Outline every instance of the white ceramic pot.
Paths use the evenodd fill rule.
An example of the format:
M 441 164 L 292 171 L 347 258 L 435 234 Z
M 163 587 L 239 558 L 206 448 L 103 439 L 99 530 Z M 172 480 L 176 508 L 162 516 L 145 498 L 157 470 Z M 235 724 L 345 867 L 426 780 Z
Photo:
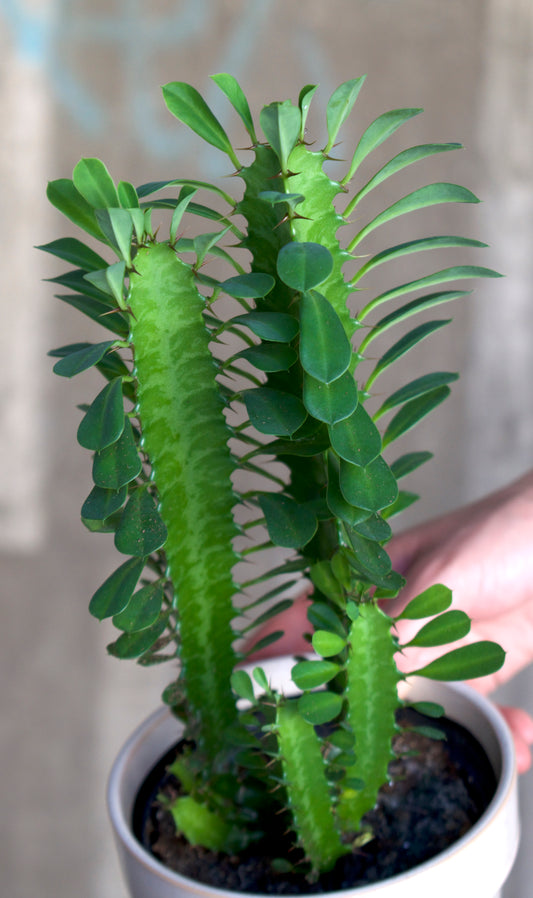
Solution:
M 498 782 L 497 792 L 484 815 L 465 836 L 439 855 L 407 872 L 378 883 L 343 892 L 328 893 L 334 898 L 452 898 L 501 898 L 501 889 L 512 867 L 518 846 L 519 830 L 516 769 L 513 742 L 505 721 L 490 702 L 468 687 L 434 682 L 415 677 L 408 690 L 411 700 L 433 700 L 444 706 L 448 717 L 467 727 L 483 746 L 494 769 Z M 121 751 L 111 771 L 108 788 L 108 806 L 122 869 L 132 898 L 228 898 L 228 892 L 196 882 L 169 870 L 141 846 L 132 833 L 131 818 L 136 794 L 148 772 L 180 737 L 176 721 L 164 707 L 152 715 L 134 732 Z M 289 657 L 266 662 L 262 664 L 274 686 L 281 687 L 288 682 L 288 673 L 293 662 Z M 242 892 L 236 898 L 252 898 Z

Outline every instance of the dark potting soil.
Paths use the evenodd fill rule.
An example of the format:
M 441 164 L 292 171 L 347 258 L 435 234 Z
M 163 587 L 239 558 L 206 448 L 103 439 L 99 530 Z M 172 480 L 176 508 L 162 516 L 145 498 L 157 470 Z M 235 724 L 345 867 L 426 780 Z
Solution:
M 166 790 L 172 795 L 177 795 L 176 781 L 166 774 L 166 768 L 176 755 L 175 747 L 156 765 L 142 786 L 135 805 L 133 825 L 136 836 L 147 849 L 171 869 L 191 878 L 221 889 L 280 895 L 320 893 L 355 887 L 389 878 L 413 867 L 441 852 L 469 830 L 486 809 L 496 789 L 495 775 L 483 749 L 472 735 L 457 723 L 440 718 L 437 726 L 446 733 L 446 741 L 434 741 L 418 733 L 405 730 L 396 737 L 395 750 L 402 755 L 389 765 L 390 783 L 381 790 L 376 807 L 362 821 L 373 833 L 372 840 L 339 860 L 333 870 L 311 883 L 301 873 L 276 873 L 271 866 L 272 859 L 282 857 L 284 852 L 283 836 L 276 833 L 237 856 L 222 855 L 197 846 L 190 846 L 181 836 L 176 836 L 172 818 L 155 797 Z M 402 714 L 409 714 L 411 723 L 420 723 L 420 715 L 414 722 L 411 711 Z

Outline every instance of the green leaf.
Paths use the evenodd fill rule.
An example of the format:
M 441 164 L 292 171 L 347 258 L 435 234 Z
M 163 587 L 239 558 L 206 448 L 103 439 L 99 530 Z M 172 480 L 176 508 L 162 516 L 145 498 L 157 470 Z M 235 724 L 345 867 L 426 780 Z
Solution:
M 142 655 L 150 649 L 163 633 L 167 625 L 168 620 L 165 614 L 151 626 L 140 631 L 129 633 L 123 633 L 115 642 L 108 645 L 107 650 L 110 655 L 122 659 L 129 659 L 136 658 Z
M 393 503 L 383 511 L 383 517 L 389 518 L 399 514 L 408 508 L 421 497 L 417 494 L 406 491 L 399 491 L 398 496 L 394 503 Z
M 426 451 L 408 453 L 395 460 L 390 466 L 393 473 L 397 480 L 407 475 L 429 460 L 433 458 L 433 453 Z
M 87 344 L 82 348 L 62 357 L 54 366 L 53 370 L 56 374 L 69 378 L 90 368 L 97 364 L 111 347 L 114 346 L 116 341 L 112 340 L 96 344 Z
M 56 256 L 61 259 L 70 263 L 79 268 L 89 271 L 104 268 L 107 264 L 106 260 L 87 246 L 77 239 L 72 237 L 58 239 L 46 244 L 38 246 L 35 248 Z
M 374 540 L 368 539 L 362 536 L 354 530 L 349 530 L 348 535 L 355 557 L 358 566 L 361 566 L 364 572 L 368 572 L 369 576 L 381 579 L 391 571 L 391 561 L 386 551 Z
M 450 387 L 443 386 L 436 389 L 406 403 L 392 419 L 389 424 L 383 436 L 383 446 L 384 448 L 413 427 L 450 395 Z
M 328 630 L 318 630 L 314 632 L 312 639 L 312 646 L 316 653 L 322 657 L 330 657 L 338 654 L 343 651 L 346 645 L 346 639 Z
M 321 560 L 312 565 L 309 574 L 314 587 L 333 602 L 341 608 L 345 607 L 346 601 L 343 588 L 333 571 L 331 562 L 326 560 Z
M 120 204 L 122 208 L 130 210 L 139 209 L 139 200 L 136 189 L 131 183 L 124 181 L 120 181 L 117 187 L 117 193 Z
M 221 290 L 228 295 L 240 299 L 252 299 L 263 298 L 272 290 L 275 285 L 275 280 L 270 274 L 254 272 L 232 277 L 221 283 Z
M 421 676 L 440 681 L 450 681 L 471 679 L 490 675 L 501 668 L 505 659 L 505 652 L 498 644 L 488 641 L 481 641 L 452 650 L 424 667 L 410 673 L 409 676 Z
M 133 558 L 122 564 L 114 573 L 109 576 L 94 594 L 89 605 L 89 610 L 91 614 L 100 620 L 110 617 L 122 611 L 130 601 L 144 566 L 144 558 Z
M 293 241 L 284 245 L 278 253 L 277 262 L 277 272 L 282 281 L 288 286 L 303 293 L 317 286 L 329 277 L 333 268 L 333 258 L 327 247 L 319 243 L 307 242 L 297 242 Z
M 299 329 L 298 320 L 288 313 L 276 312 L 253 312 L 236 316 L 231 319 L 231 325 L 237 324 L 244 325 L 257 336 L 263 339 L 275 342 L 288 343 L 297 336 Z
M 322 660 L 320 661 L 306 661 L 300 662 L 294 665 L 291 672 L 291 677 L 296 686 L 302 690 L 307 690 L 316 688 L 324 685 L 334 678 L 342 669 L 339 665 L 328 661 Z
M 125 554 L 143 557 L 150 555 L 165 544 L 167 537 L 167 530 L 159 514 L 155 500 L 145 487 L 136 490 L 131 494 L 122 516 L 120 524 L 115 534 L 115 545 L 118 551 Z
M 303 695 L 298 701 L 298 711 L 306 722 L 315 726 L 325 724 L 335 719 L 341 713 L 343 702 L 342 696 L 331 692 L 327 691 L 325 692 L 314 692 Z
M 74 294 L 72 295 L 56 295 L 58 299 L 75 308 L 93 320 L 119 336 L 123 338 L 127 338 L 129 331 L 129 326 L 128 322 L 122 313 L 117 309 L 112 308 L 108 303 L 100 300 L 89 297 Z
M 265 517 L 270 538 L 275 545 L 293 548 L 299 548 L 307 544 L 314 535 L 317 528 L 317 519 L 309 508 L 299 504 L 292 498 L 275 493 L 259 495 L 259 503 Z
M 312 416 L 326 424 L 333 425 L 340 421 L 349 417 L 357 407 L 358 399 L 358 393 L 357 386 L 350 371 L 346 371 L 342 376 L 327 384 L 315 379 L 308 374 L 304 374 L 303 391 L 303 398 L 305 407 Z
M 276 343 L 278 344 L 264 344 L 250 347 L 238 353 L 237 358 L 243 358 L 260 370 L 266 372 L 270 372 L 287 371 L 297 361 L 298 357 L 296 351 L 292 347 Z
M 425 701 L 421 701 L 408 705 L 416 711 L 428 717 L 438 718 L 445 715 L 445 709 L 437 703 Z
M 303 294 L 300 304 L 300 358 L 302 366 L 307 373 L 322 382 L 329 383 L 342 375 L 349 367 L 352 356 L 352 348 L 341 321 L 334 308 L 324 296 L 313 290 Z
M 178 229 L 184 214 L 197 191 L 197 188 L 188 186 L 184 186 L 180 192 L 180 195 L 172 216 L 169 234 L 170 243 L 173 244 L 177 238 Z
M 325 154 L 329 152 L 336 140 L 339 131 L 343 124 L 349 116 L 363 84 L 367 76 L 363 76 L 358 78 L 347 81 L 340 85 L 333 93 L 328 101 L 326 117 L 327 117 L 328 142 L 325 150 Z
M 360 354 L 364 354 L 368 346 L 372 342 L 390 328 L 414 315 L 444 303 L 468 296 L 470 291 L 455 290 L 457 291 L 440 291 L 417 298 L 405 304 L 392 312 L 383 318 L 373 326 L 359 346 L 359 350 Z
M 289 101 L 283 102 L 275 102 L 266 106 L 261 110 L 260 117 L 261 127 L 269 143 L 279 160 L 282 172 L 288 172 L 288 157 L 299 139 L 301 127 L 301 111 Z
M 77 435 L 78 442 L 85 448 L 92 450 L 101 450 L 115 442 L 123 432 L 125 420 L 122 393 L 122 379 L 118 377 L 108 383 L 92 402 L 79 425 Z
M 373 420 L 376 420 L 391 409 L 408 401 L 430 392 L 439 387 L 455 381 L 459 378 L 459 374 L 452 372 L 436 372 L 419 377 L 397 390 L 384 402 L 373 416 Z
M 378 542 L 383 542 L 391 538 L 392 532 L 389 524 L 383 518 L 378 515 L 372 515 L 353 525 L 352 530 L 359 534 L 368 540 L 372 540 Z
M 242 394 L 251 423 L 262 433 L 280 436 L 290 436 L 295 433 L 305 420 L 307 416 L 306 410 L 300 400 L 294 395 L 264 387 L 248 390 Z
M 450 323 L 450 319 L 445 319 L 426 322 L 411 330 L 386 351 L 376 365 L 366 384 L 367 391 L 380 374 L 422 341 L 436 331 Z
M 308 84 L 299 93 L 298 103 L 301 113 L 301 119 L 300 140 L 303 142 L 305 138 L 305 130 L 308 113 L 312 99 L 317 89 L 318 85 L 314 85 Z
M 126 273 L 126 261 L 120 261 L 106 268 L 105 275 L 106 281 L 113 296 L 117 304 L 121 309 L 126 310 L 126 302 L 124 294 L 124 284 Z
M 112 301 L 109 297 L 109 290 L 101 273 L 97 271 L 86 272 L 82 269 L 76 269 L 46 280 L 52 283 L 56 283 L 75 291 L 96 299 L 106 304 L 107 310 L 112 309 L 113 305 Z M 102 290 L 101 282 L 105 285 Z M 93 283 L 96 279 L 97 284 Z
M 49 183 L 47 189 L 47 197 L 51 204 L 76 225 L 100 241 L 107 242 L 96 220 L 93 207 L 86 201 L 70 179 L 58 179 Z
M 124 429 L 118 440 L 94 455 L 92 473 L 95 484 L 100 487 L 106 489 L 117 490 L 134 480 L 142 471 L 142 462 L 137 449 L 130 420 L 126 417 Z
M 422 627 L 406 646 L 431 647 L 443 645 L 463 638 L 470 632 L 471 622 L 467 614 L 463 611 L 454 609 L 443 613 L 434 618 Z
M 231 677 L 231 685 L 233 690 L 239 697 L 251 702 L 253 702 L 255 698 L 253 684 L 251 678 L 248 673 L 242 670 L 235 670 Z
M 354 175 L 362 161 L 374 150 L 378 147 L 404 123 L 424 111 L 419 108 L 407 108 L 403 109 L 392 110 L 381 115 L 367 128 L 361 137 L 355 151 L 348 173 L 342 180 L 343 184 L 347 183 Z
M 292 209 L 293 209 L 306 199 L 303 194 L 295 193 L 286 193 L 279 191 L 268 190 L 262 191 L 258 194 L 258 199 L 262 200 L 273 206 L 277 205 L 281 203 L 285 203 Z
M 73 181 L 76 188 L 92 208 L 98 209 L 118 207 L 120 205 L 117 192 L 113 181 L 105 165 L 101 160 L 94 158 L 84 158 L 79 161 L 73 170 Z
M 445 144 L 426 144 L 408 148 L 395 156 L 374 175 L 355 195 L 344 212 L 344 216 L 349 215 L 360 201 L 373 189 L 393 175 L 416 162 L 433 155 L 461 148 L 461 143 L 447 143 Z
M 107 210 L 116 244 L 120 255 L 129 269 L 132 267 L 132 253 L 133 221 L 130 212 L 124 209 L 118 208 L 112 208 Z
M 292 607 L 293 603 L 293 599 L 283 599 L 267 609 L 264 613 L 255 618 L 253 624 L 254 627 L 259 626 Z
M 449 608 L 452 603 L 452 593 L 449 588 L 441 584 L 435 584 L 424 591 L 410 601 L 400 615 L 395 618 L 395 620 L 407 619 L 412 620 L 420 619 L 428 617 L 432 617 L 445 611 Z
M 354 412 L 347 418 L 330 426 L 329 433 L 332 447 L 341 458 L 356 465 L 366 466 L 381 453 L 381 437 L 379 432 L 363 405 L 360 402 Z
M 338 636 L 344 642 L 346 638 L 346 634 L 342 623 L 336 611 L 329 605 L 323 602 L 314 601 L 308 609 L 307 614 L 308 620 L 316 630 L 325 630 Z
M 258 142 L 249 105 L 246 97 L 242 89 L 236 80 L 231 74 L 225 73 L 219 73 L 210 76 L 227 97 L 233 107 L 240 117 L 254 145 Z
M 237 169 L 242 168 L 225 131 L 200 94 L 195 88 L 184 82 L 171 82 L 162 87 L 165 103 L 171 114 L 188 126 L 204 140 L 218 149 L 227 154 Z
M 486 243 L 468 238 L 446 235 L 431 237 L 421 238 L 396 245 L 378 253 L 362 266 L 351 281 L 352 286 L 372 269 L 386 262 L 394 260 L 413 253 L 435 249 L 464 247 L 475 248 L 487 248 Z
M 471 191 L 458 185 L 444 182 L 437 182 L 420 188 L 412 192 L 393 204 L 373 219 L 353 238 L 348 247 L 348 251 L 352 252 L 357 245 L 370 233 L 378 227 L 402 215 L 435 205 L 454 202 L 471 203 L 478 203 L 479 201 Z
M 260 688 L 266 692 L 270 691 L 270 685 L 267 677 L 262 667 L 255 667 L 252 672 L 253 678 Z
M 157 620 L 161 612 L 164 592 L 161 580 L 144 585 L 139 591 L 135 592 L 123 611 L 113 617 L 113 624 L 118 628 L 127 632 L 133 632 L 143 630 L 153 625 Z
M 111 515 L 122 507 L 126 501 L 128 492 L 127 485 L 118 490 L 111 490 L 105 489 L 95 486 L 83 504 L 81 514 L 84 519 L 105 521 Z
M 370 511 L 366 509 L 361 509 L 348 502 L 341 491 L 340 486 L 338 465 L 330 452 L 328 460 L 327 502 L 334 515 L 353 527 L 370 516 Z
M 196 267 L 200 267 L 202 264 L 205 258 L 211 250 L 219 249 L 216 245 L 228 231 L 230 229 L 226 228 L 220 231 L 209 233 L 202 233 L 193 238 L 193 246 L 197 256 Z
M 367 509 L 375 514 L 393 503 L 397 497 L 398 493 L 396 481 L 389 467 L 380 455 L 365 467 L 357 466 L 341 460 L 340 467 L 340 486 L 343 494 L 347 500 L 358 508 Z

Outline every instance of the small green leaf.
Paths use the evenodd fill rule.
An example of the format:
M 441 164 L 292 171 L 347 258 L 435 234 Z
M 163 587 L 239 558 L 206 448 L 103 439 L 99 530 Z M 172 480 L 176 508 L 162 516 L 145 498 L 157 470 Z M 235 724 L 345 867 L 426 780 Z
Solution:
M 249 105 L 246 97 L 242 89 L 236 80 L 231 74 L 225 73 L 219 73 L 210 76 L 227 97 L 233 107 L 240 117 L 254 145 L 258 142 Z
M 144 566 L 144 558 L 133 558 L 124 563 L 112 574 L 106 579 L 93 596 L 89 605 L 89 610 L 91 614 L 100 620 L 110 617 L 122 611 L 130 601 Z
M 376 541 L 367 539 L 355 531 L 349 530 L 348 535 L 355 557 L 357 564 L 372 577 L 381 579 L 391 571 L 391 561 L 386 551 Z
M 168 109 L 176 118 L 188 126 L 204 140 L 218 149 L 227 154 L 237 169 L 242 168 L 225 131 L 208 106 L 203 98 L 195 88 L 184 82 L 172 82 L 163 86 L 163 96 Z
M 311 580 L 315 588 L 341 608 L 344 608 L 346 601 L 343 588 L 333 571 L 331 561 L 323 560 L 312 565 L 309 572 Z
M 196 187 L 184 186 L 180 192 L 180 195 L 172 216 L 169 232 L 170 244 L 174 244 L 177 238 L 178 229 L 186 210 L 197 191 Z
M 328 505 L 335 516 L 339 518 L 350 526 L 353 527 L 370 516 L 370 511 L 366 509 L 361 509 L 348 502 L 340 489 L 340 485 L 338 465 L 330 452 L 328 460 L 328 470 L 327 499 Z
M 95 486 L 83 504 L 81 514 L 84 519 L 105 521 L 111 515 L 122 507 L 126 501 L 128 492 L 127 485 L 118 490 L 111 490 L 105 489 Z
M 360 467 L 341 460 L 340 467 L 340 486 L 343 494 L 348 501 L 358 508 L 367 509 L 371 512 L 377 513 L 393 503 L 397 497 L 398 490 L 395 478 L 390 469 L 382 457 L 378 457 L 365 467 Z
M 253 627 L 260 626 L 293 606 L 293 600 L 288 598 L 280 601 L 269 607 L 265 612 L 254 619 Z
M 304 405 L 308 412 L 317 419 L 327 424 L 332 425 L 349 417 L 357 407 L 358 401 L 358 390 L 351 371 L 347 371 L 342 376 L 327 384 L 316 379 L 304 373 L 303 392 Z
M 365 538 L 378 542 L 383 542 L 391 538 L 392 532 L 389 524 L 383 518 L 378 515 L 371 515 L 351 528 Z
M 329 152 L 336 140 L 339 131 L 343 124 L 349 116 L 360 91 L 365 80 L 366 76 L 344 82 L 336 89 L 330 98 L 327 105 L 327 127 L 329 139 L 324 152 Z
M 406 646 L 431 647 L 443 645 L 463 638 L 470 632 L 471 622 L 467 614 L 460 610 L 454 609 L 443 613 L 434 618 L 422 627 Z
M 418 726 L 410 726 L 407 728 L 409 732 L 413 732 L 433 740 L 446 740 L 447 736 L 443 731 L 437 728 L 426 725 L 420 725 Z
M 346 461 L 364 467 L 374 460 L 381 453 L 381 437 L 379 432 L 363 405 L 360 402 L 354 412 L 348 417 L 330 426 L 329 431 L 332 447 L 338 455 Z
M 123 432 L 117 441 L 94 455 L 92 473 L 95 484 L 100 487 L 106 489 L 117 490 L 134 480 L 140 473 L 142 469 L 142 462 L 137 449 L 130 420 L 126 418 Z
M 433 702 L 421 701 L 408 705 L 415 711 L 428 717 L 438 718 L 445 715 L 445 709 L 439 704 Z
M 248 673 L 242 670 L 235 670 L 231 676 L 231 685 L 233 690 L 239 697 L 251 702 L 253 702 L 255 698 L 253 684 L 251 678 Z
M 255 681 L 260 687 L 263 690 L 267 692 L 270 691 L 270 685 L 267 677 L 262 667 L 257 667 L 253 669 L 252 675 Z
M 313 634 L 312 641 L 312 646 L 316 653 L 322 657 L 330 657 L 338 654 L 343 651 L 346 645 L 346 639 L 338 635 L 327 630 L 318 630 Z
M 300 140 L 303 142 L 305 138 L 305 128 L 310 105 L 313 97 L 317 89 L 318 85 L 314 85 L 308 84 L 299 93 L 298 103 L 301 113 L 301 119 Z
M 307 544 L 314 535 L 317 528 L 317 520 L 314 514 L 305 506 L 299 504 L 292 498 L 275 493 L 259 495 L 259 503 L 265 517 L 270 538 L 275 545 L 292 548 L 299 548 Z
M 132 253 L 133 221 L 130 212 L 127 210 L 119 208 L 113 208 L 108 210 L 109 219 L 118 251 L 128 268 L 132 268 Z
M 447 398 L 450 394 L 450 388 L 447 386 L 443 386 L 436 389 L 406 403 L 394 417 L 392 418 L 383 435 L 383 449 L 385 447 L 415 426 L 420 421 Z
M 151 626 L 136 632 L 131 632 L 123 633 L 115 642 L 108 645 L 107 650 L 110 655 L 122 659 L 129 659 L 136 658 L 142 655 L 150 649 L 163 633 L 167 625 L 167 618 L 165 614 Z
M 452 603 L 452 593 L 449 588 L 441 584 L 435 584 L 424 591 L 410 601 L 402 612 L 394 619 L 397 620 L 407 619 L 412 620 L 421 619 L 439 614 L 447 610 Z
M 308 608 L 307 614 L 308 620 L 316 630 L 325 630 L 337 635 L 345 643 L 346 637 L 344 627 L 336 611 L 329 605 L 323 602 L 315 602 Z
M 73 181 L 76 188 L 88 203 L 95 209 L 118 207 L 119 203 L 118 195 L 113 181 L 105 165 L 101 160 L 94 158 L 84 158 L 79 161 L 73 170 Z
M 309 242 L 297 242 L 293 241 L 284 245 L 278 253 L 277 262 L 277 272 L 282 281 L 288 286 L 303 293 L 317 286 L 329 277 L 333 268 L 333 258 L 327 247 L 317 243 Z
M 433 459 L 433 453 L 426 451 L 408 453 L 395 460 L 391 465 L 391 469 L 397 480 L 407 475 L 429 460 Z
M 449 324 L 451 319 L 445 319 L 426 322 L 411 330 L 386 351 L 376 365 L 366 384 L 367 390 L 371 387 L 379 375 L 423 340 L 441 328 Z
M 139 208 L 139 200 L 136 189 L 131 183 L 124 181 L 120 181 L 117 187 L 117 193 L 120 204 L 123 209 L 133 210 Z
M 280 436 L 290 436 L 296 432 L 306 419 L 307 413 L 302 403 L 296 396 L 278 390 L 263 387 L 245 391 L 243 397 L 251 423 L 262 433 Z
M 163 597 L 163 583 L 159 580 L 143 586 L 139 591 L 135 592 L 123 611 L 113 616 L 113 624 L 118 628 L 127 632 L 134 632 L 146 629 L 156 622 L 161 612 Z
M 252 299 L 263 298 L 272 290 L 275 285 L 275 280 L 270 274 L 254 272 L 232 277 L 221 283 L 221 290 L 228 295 L 240 299 Z
M 326 298 L 316 291 L 312 290 L 303 294 L 300 304 L 300 357 L 302 366 L 307 373 L 318 380 L 327 383 L 335 380 L 348 370 L 352 356 L 352 348 L 341 321 L 335 310 Z
M 333 662 L 322 660 L 320 661 L 306 661 L 300 662 L 294 665 L 291 672 L 291 677 L 296 686 L 302 690 L 307 690 L 316 688 L 324 685 L 334 678 L 342 668 Z
M 438 387 L 448 384 L 457 380 L 459 375 L 453 372 L 434 372 L 417 378 L 394 392 L 380 407 L 378 411 L 372 416 L 375 421 L 388 411 L 397 406 L 432 391 Z
M 488 641 L 481 641 L 452 650 L 424 667 L 410 673 L 409 676 L 421 676 L 440 681 L 451 681 L 471 679 L 490 675 L 501 668 L 505 660 L 505 652 L 498 644 Z
M 124 284 L 126 273 L 126 261 L 120 261 L 106 268 L 105 275 L 107 284 L 119 308 L 126 310 L 126 302 L 124 294 Z
M 298 701 L 298 710 L 302 717 L 310 724 L 317 726 L 327 723 L 335 719 L 341 713 L 343 702 L 342 696 L 331 692 L 327 691 L 325 692 L 314 692 L 303 695 Z
M 122 516 L 120 524 L 115 534 L 115 547 L 123 554 L 145 557 L 163 546 L 167 538 L 167 530 L 159 514 L 155 501 L 146 488 L 137 489 L 131 494 Z
M 244 325 L 257 336 L 263 339 L 275 342 L 290 343 L 297 335 L 299 331 L 299 325 L 297 319 L 288 313 L 266 312 L 253 312 L 236 316 L 231 319 L 231 325 L 237 324 Z
M 71 378 L 77 374 L 89 369 L 98 363 L 112 346 L 114 346 L 116 341 L 111 340 L 96 344 L 87 344 L 82 348 L 62 357 L 54 366 L 53 371 L 58 375 Z
M 273 372 L 286 371 L 295 364 L 298 358 L 296 351 L 292 347 L 282 344 L 276 343 L 274 344 L 263 344 L 250 347 L 238 353 L 238 358 L 243 358 L 260 370 L 266 372 Z
M 106 284 L 103 276 L 100 272 L 96 271 L 87 272 L 82 269 L 76 269 L 55 277 L 48 279 L 51 283 L 56 283 L 105 303 L 108 310 L 114 307 L 112 301 L 109 297 L 109 289 Z
M 299 139 L 301 127 L 301 111 L 289 101 L 283 102 L 275 102 L 264 107 L 260 114 L 260 123 L 267 140 L 279 159 L 282 172 L 288 172 L 288 157 Z
M 86 201 L 70 179 L 58 179 L 49 183 L 47 189 L 47 197 L 51 204 L 76 225 L 98 240 L 106 242 L 105 238 L 96 220 L 93 207 Z
M 36 249 L 52 254 L 77 267 L 89 271 L 104 268 L 107 264 L 106 260 L 76 238 L 68 237 L 58 239 L 44 245 L 37 246 Z
M 78 427 L 77 438 L 82 447 L 92 450 L 101 450 L 115 442 L 123 432 L 125 420 L 122 393 L 122 378 L 116 378 L 109 383 L 104 388 L 97 396 L 89 407 Z
M 293 193 L 285 193 L 280 191 L 269 190 L 265 191 L 261 191 L 257 197 L 273 206 L 277 205 L 281 203 L 285 203 L 292 209 L 293 209 L 306 199 L 303 194 Z
M 404 123 L 423 111 L 418 108 L 392 110 L 379 116 L 365 131 L 360 139 L 355 151 L 348 173 L 343 179 L 342 183 L 347 183 L 354 175 L 362 161 L 374 150 L 378 147 Z

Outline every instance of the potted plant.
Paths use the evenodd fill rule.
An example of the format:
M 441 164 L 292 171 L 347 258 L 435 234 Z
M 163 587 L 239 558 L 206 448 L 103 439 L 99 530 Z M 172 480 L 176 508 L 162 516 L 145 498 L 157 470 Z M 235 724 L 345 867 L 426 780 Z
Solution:
M 410 192 L 361 225 L 358 204 L 377 186 L 416 161 L 455 149 L 459 144 L 426 144 L 401 151 L 367 180 L 357 181 L 360 164 L 419 109 L 400 109 L 380 115 L 363 133 L 342 177 L 334 181 L 325 171 L 342 125 L 349 114 L 365 79 L 348 80 L 335 91 L 327 106 L 327 143 L 318 151 L 306 143 L 306 118 L 316 86 L 304 87 L 297 102 L 273 102 L 261 110 L 259 138 L 244 92 L 230 74 L 212 76 L 242 121 L 250 142 L 251 161 L 244 166 L 218 120 L 194 87 L 178 81 L 162 88 L 169 111 L 228 157 L 245 189 L 238 200 L 215 184 L 183 178 L 134 186 L 114 182 L 102 161 L 82 158 L 70 178 L 49 183 L 48 198 L 60 211 L 106 248 L 105 256 L 73 236 L 41 247 L 75 267 L 52 281 L 71 291 L 59 297 L 109 330 L 102 343 L 79 343 L 54 350 L 56 374 L 69 377 L 96 366 L 107 383 L 83 412 L 77 441 L 93 453 L 93 486 L 82 508 L 82 520 L 91 531 L 113 533 L 116 547 L 126 558 L 93 594 L 88 610 L 98 619 L 110 618 L 121 633 L 107 651 L 147 666 L 168 660 L 178 675 L 162 696 L 167 708 L 147 724 L 122 755 L 118 802 L 131 806 L 140 775 L 123 766 L 125 757 L 153 766 L 153 733 L 161 753 L 182 738 L 171 768 L 175 793 L 157 799 L 182 839 L 220 857 L 244 854 L 282 826 L 288 852 L 273 859 L 274 876 L 302 874 L 303 892 L 372 838 L 366 819 L 388 777 L 401 729 L 421 730 L 396 716 L 406 701 L 437 720 L 420 731 L 431 739 L 440 737 L 441 701 L 399 698 L 396 624 L 401 617 L 425 621 L 411 645 L 442 646 L 467 637 L 471 621 L 461 610 L 451 609 L 451 591 L 439 584 L 416 598 L 397 617 L 387 615 L 387 603 L 404 585 L 386 553 L 391 519 L 417 498 L 397 484 L 431 457 L 424 450 L 389 459 L 389 446 L 448 396 L 455 373 L 425 373 L 376 402 L 375 383 L 395 362 L 449 321 L 427 320 L 399 332 L 397 326 L 424 311 L 468 294 L 455 281 L 497 275 L 492 270 L 468 264 L 444 268 L 387 289 L 352 313 L 346 304 L 369 272 L 396 259 L 431 250 L 484 246 L 464 237 L 426 236 L 359 256 L 369 234 L 402 215 L 441 203 L 477 203 L 472 192 L 451 183 L 433 183 Z M 244 653 L 235 641 L 288 608 L 302 577 L 314 588 L 309 614 L 311 656 L 291 661 L 281 683 L 269 666 L 243 670 Z M 480 642 L 451 649 L 412 675 L 432 681 L 462 680 L 491 673 L 503 664 L 504 651 L 494 643 Z M 132 895 L 177 895 L 187 882 L 138 849 Z M 245 560 L 278 546 L 286 556 L 251 576 Z M 249 651 L 264 647 L 282 634 L 275 631 Z M 156 229 L 153 214 L 171 219 Z M 392 337 L 376 358 L 383 333 Z M 144 877 L 158 870 L 158 886 Z M 357 206 L 357 226 L 349 225 Z

